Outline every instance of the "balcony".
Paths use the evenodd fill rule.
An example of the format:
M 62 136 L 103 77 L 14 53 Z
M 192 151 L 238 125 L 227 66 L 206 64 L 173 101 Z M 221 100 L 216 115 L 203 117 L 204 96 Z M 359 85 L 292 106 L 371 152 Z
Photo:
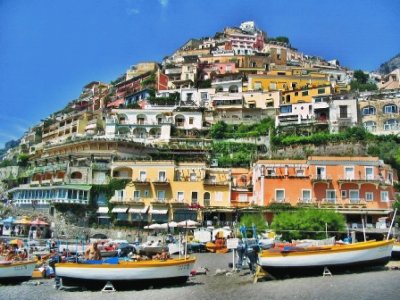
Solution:
M 125 203 L 129 201 L 130 199 L 125 198 L 121 197 L 117 197 L 113 196 L 110 200 L 111 203 Z
M 153 198 L 151 202 L 157 204 L 166 204 L 170 202 L 169 199 L 165 198 Z
M 298 198 L 297 205 L 300 206 L 315 206 L 317 205 L 317 201 L 316 198 L 300 198 L 302 197 Z
M 367 206 L 366 202 L 364 198 L 345 198 L 347 199 L 343 199 L 344 205 L 346 207 L 360 208 L 365 207 Z
M 137 178 L 131 181 L 134 182 L 132 183 L 139 185 L 146 185 L 150 184 L 150 181 L 148 179 L 144 178 Z
M 131 198 L 130 197 L 129 202 L 138 203 L 143 203 L 144 201 L 144 199 L 140 197 L 133 197 L 135 198 Z
M 355 178 L 350 176 L 348 177 L 340 177 L 338 178 L 338 182 L 339 184 L 348 183 L 373 183 L 378 184 L 384 182 L 384 179 L 380 176 L 360 176 L 357 178 Z
M 229 185 L 229 181 L 220 181 L 209 179 L 205 179 L 203 182 L 204 185 L 211 186 L 227 186 Z
M 169 179 L 165 178 L 157 178 L 159 179 L 152 180 L 152 183 L 155 185 L 168 185 L 170 184 Z
M 332 180 L 333 179 L 329 176 L 323 175 L 313 175 L 311 176 L 311 180 L 314 184 L 314 182 L 331 182 Z

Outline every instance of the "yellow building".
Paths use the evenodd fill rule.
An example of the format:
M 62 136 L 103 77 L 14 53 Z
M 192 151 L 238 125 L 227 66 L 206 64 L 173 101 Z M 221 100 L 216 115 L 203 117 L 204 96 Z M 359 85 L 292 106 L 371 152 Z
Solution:
M 314 87 L 330 85 L 330 82 L 327 75 L 309 70 L 305 69 L 297 69 L 281 70 L 276 70 L 270 71 L 266 74 L 248 74 L 248 83 L 247 90 L 252 91 L 256 90 L 263 91 L 270 91 L 279 90 L 286 91 Z
M 298 90 L 298 89 L 290 91 L 282 91 L 281 103 L 279 104 L 286 104 L 307 103 L 311 103 L 313 99 L 313 98 L 318 97 L 328 96 L 332 94 L 332 87 L 329 85 L 325 86 L 320 86 L 306 89 Z
M 112 212 L 117 214 L 118 219 L 133 221 L 155 222 L 162 223 L 173 220 L 178 222 L 187 219 L 202 220 L 202 209 L 213 207 L 230 207 L 230 174 L 228 169 L 221 169 L 207 168 L 205 163 L 198 163 L 167 161 L 121 161 L 113 163 L 111 173 L 114 178 L 131 179 L 124 190 L 117 191 L 110 201 L 115 205 Z

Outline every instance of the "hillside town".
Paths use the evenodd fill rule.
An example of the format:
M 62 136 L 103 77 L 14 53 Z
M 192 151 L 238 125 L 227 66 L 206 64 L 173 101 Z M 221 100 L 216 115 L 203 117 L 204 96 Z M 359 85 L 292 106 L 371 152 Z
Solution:
M 363 83 L 377 88 L 365 92 L 351 87 L 359 78 L 359 73 L 341 65 L 337 59 L 329 60 L 305 54 L 294 48 L 287 37 L 270 37 L 251 20 L 236 27 L 227 27 L 213 36 L 190 40 L 160 62 L 140 62 L 130 67 L 119 77 L 108 83 L 94 80 L 83 84 L 82 91 L 77 91 L 77 98 L 31 127 L 21 138 L 18 144 L 4 154 L 0 170 L 1 198 L 4 204 L 27 214 L 33 212 L 51 219 L 66 211 L 74 212 L 77 218 L 68 220 L 78 226 L 92 227 L 122 225 L 136 227 L 173 221 L 193 220 L 205 225 L 233 226 L 243 214 L 262 213 L 270 224 L 276 210 L 292 207 L 315 207 L 338 212 L 344 215 L 349 228 L 360 229 L 364 226 L 371 231 L 386 227 L 386 220 L 393 212 L 393 204 L 396 200 L 397 169 L 377 156 L 369 156 L 364 144 L 350 141 L 346 137 L 329 144 L 284 143 L 283 137 L 298 136 L 306 137 L 320 133 L 341 136 L 352 130 L 362 129 L 375 136 L 397 136 L 400 132 L 400 68 L 386 75 L 368 73 Z

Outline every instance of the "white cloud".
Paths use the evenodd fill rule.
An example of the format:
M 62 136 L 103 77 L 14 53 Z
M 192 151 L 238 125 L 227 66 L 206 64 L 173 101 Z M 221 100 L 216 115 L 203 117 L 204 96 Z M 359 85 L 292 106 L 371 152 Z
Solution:
M 159 2 L 163 8 L 166 8 L 168 6 L 169 2 L 169 0 L 159 0 Z

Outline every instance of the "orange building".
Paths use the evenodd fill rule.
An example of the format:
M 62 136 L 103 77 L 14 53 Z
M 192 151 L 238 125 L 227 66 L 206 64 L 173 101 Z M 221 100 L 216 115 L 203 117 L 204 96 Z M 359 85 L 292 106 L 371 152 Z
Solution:
M 379 217 L 386 216 L 392 211 L 392 204 L 395 198 L 394 182 L 397 181 L 397 175 L 391 166 L 385 164 L 377 157 L 324 157 L 312 156 L 305 160 L 260 160 L 253 166 L 254 202 L 258 205 L 267 207 L 273 203 L 285 203 L 292 206 L 313 206 L 326 209 L 333 209 L 346 215 L 347 223 L 352 224 L 359 224 L 363 221 L 370 227 L 377 223 Z

